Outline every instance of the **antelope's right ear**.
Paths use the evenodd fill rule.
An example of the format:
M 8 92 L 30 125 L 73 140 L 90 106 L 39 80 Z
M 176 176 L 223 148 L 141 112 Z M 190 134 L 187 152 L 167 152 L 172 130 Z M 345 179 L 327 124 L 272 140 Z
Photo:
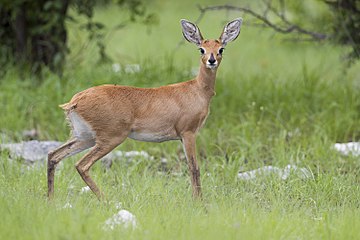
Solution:
M 188 41 L 194 43 L 198 46 L 200 46 L 203 39 L 203 38 L 199 29 L 196 25 L 186 20 L 182 19 L 181 21 L 182 31 L 184 38 Z

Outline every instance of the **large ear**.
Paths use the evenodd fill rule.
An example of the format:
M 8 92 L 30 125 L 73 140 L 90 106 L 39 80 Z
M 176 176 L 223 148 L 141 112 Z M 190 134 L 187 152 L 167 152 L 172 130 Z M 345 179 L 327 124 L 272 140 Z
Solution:
M 182 31 L 184 38 L 188 41 L 194 43 L 198 46 L 200 46 L 201 42 L 202 42 L 203 38 L 199 29 L 196 25 L 186 20 L 182 19 L 181 21 Z
M 223 45 L 225 45 L 229 42 L 235 40 L 238 36 L 239 35 L 242 23 L 242 18 L 238 18 L 230 22 L 225 26 L 223 31 L 219 39 Z

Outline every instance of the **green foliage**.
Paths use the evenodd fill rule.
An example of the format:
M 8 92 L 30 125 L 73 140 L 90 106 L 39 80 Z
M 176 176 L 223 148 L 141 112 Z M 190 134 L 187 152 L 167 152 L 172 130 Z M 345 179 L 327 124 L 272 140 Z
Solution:
M 357 0 L 329 0 L 315 1 L 311 0 L 299 1 L 287 1 L 280 0 L 272 2 L 281 13 L 281 8 L 286 6 L 288 8 L 283 10 L 284 12 L 292 15 L 291 17 L 294 22 L 305 29 L 316 31 L 327 34 L 329 39 L 336 43 L 350 46 L 352 51 L 348 55 L 349 59 L 352 61 L 360 58 L 360 2 Z
M 48 66 L 51 71 L 62 74 L 66 56 L 68 52 L 67 45 L 67 30 L 65 25 L 67 19 L 74 20 L 74 18 L 70 16 L 69 7 L 73 7 L 78 15 L 86 16 L 87 22 L 81 26 L 89 32 L 89 39 L 96 42 L 100 53 L 101 61 L 109 60 L 105 50 L 104 38 L 106 30 L 104 24 L 93 21 L 94 11 L 96 4 L 96 0 L 46 0 L 36 1 L 18 0 L 16 1 L 6 1 L 0 7 L 0 37 L 2 40 L 0 43 L 0 52 L 2 53 L 0 59 L 0 66 L 11 65 L 16 63 L 20 63 L 21 67 L 28 66 L 32 72 L 39 73 L 43 66 Z M 129 13 L 129 20 L 132 22 L 138 21 L 150 26 L 156 23 L 156 15 L 147 13 L 146 6 L 143 1 L 137 0 L 126 0 L 117 2 L 118 7 L 128 9 Z
M 360 59 L 360 2 L 357 0 L 329 0 L 324 2 L 329 4 L 333 10 L 334 14 L 334 20 L 333 29 L 335 38 L 339 43 L 351 46 L 352 50 L 349 55 L 350 59 Z
M 9 54 L 0 57 L 0 64 L 4 65 L 10 62 L 19 64 L 20 69 L 28 65 L 32 72 L 39 72 L 43 64 L 50 67 L 50 69 L 56 72 L 61 72 L 65 58 L 66 50 L 66 37 L 65 21 L 66 13 L 69 1 L 59 1 L 51 0 L 33 1 L 20 0 L 8 2 L 0 8 L 0 16 L 2 20 L 0 37 L 5 41 L 0 44 L 0 50 Z
M 328 34 L 332 32 L 333 17 L 327 5 L 322 2 L 323 1 L 311 0 L 296 1 L 288 0 L 280 0 L 276 1 L 270 1 L 274 6 L 278 13 L 284 14 L 290 21 L 298 25 L 307 30 L 312 31 Z
M 351 50 L 347 57 L 350 63 L 360 58 L 360 4 L 358 0 L 324 0 L 320 1 L 310 0 L 297 1 L 285 0 L 262 0 L 259 7 L 258 2 L 253 1 L 251 5 L 246 7 L 243 4 L 239 6 L 226 5 L 222 5 L 200 8 L 202 15 L 207 11 L 220 10 L 225 10 L 237 11 L 247 13 L 255 19 L 255 22 L 271 28 L 277 32 L 290 36 L 292 40 L 304 40 L 319 41 L 330 40 L 336 44 L 351 46 Z

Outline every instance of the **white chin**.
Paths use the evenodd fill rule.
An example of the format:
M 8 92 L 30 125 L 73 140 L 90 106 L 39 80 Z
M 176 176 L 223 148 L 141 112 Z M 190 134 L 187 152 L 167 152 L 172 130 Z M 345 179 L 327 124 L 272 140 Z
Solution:
M 214 69 L 215 69 L 219 66 L 217 65 L 211 65 L 207 64 L 206 67 L 213 70 Z

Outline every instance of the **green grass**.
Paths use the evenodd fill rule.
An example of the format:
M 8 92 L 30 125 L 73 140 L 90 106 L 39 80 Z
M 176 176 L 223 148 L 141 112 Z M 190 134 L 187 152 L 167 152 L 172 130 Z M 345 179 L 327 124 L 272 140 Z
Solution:
M 325 43 L 318 44 L 284 41 L 278 36 L 273 36 L 271 31 L 255 29 L 245 25 L 238 39 L 227 46 L 224 59 L 218 73 L 216 95 L 212 100 L 211 113 L 197 140 L 198 154 L 201 167 L 204 199 L 200 202 L 192 199 L 186 163 L 177 156 L 181 151 L 180 142 L 168 142 L 160 144 L 139 142 L 128 140 L 120 146 L 121 150 L 145 150 L 156 158 L 152 160 L 138 160 L 131 163 L 119 162 L 106 172 L 99 163 L 92 168 L 92 175 L 107 197 L 107 203 L 100 203 L 91 193 L 79 194 L 84 184 L 73 166 L 79 156 L 65 160 L 55 176 L 55 200 L 49 204 L 46 199 L 46 166 L 28 170 L 18 161 L 9 161 L 7 153 L 0 153 L 0 239 L 234 239 L 359 239 L 360 160 L 356 157 L 340 155 L 331 148 L 335 142 L 357 141 L 360 137 L 360 63 L 347 67 L 341 58 L 347 49 Z M 41 83 L 10 68 L 0 82 L 0 130 L 15 140 L 21 140 L 21 130 L 36 128 L 42 139 L 65 141 L 69 133 L 62 111 L 56 106 L 67 101 L 77 92 L 95 85 L 111 83 L 144 87 L 157 86 L 191 79 L 191 68 L 199 66 L 197 48 L 187 43 L 175 48 L 182 38 L 179 18 L 195 20 L 198 14 L 194 3 L 177 4 L 166 1 L 157 1 L 151 6 L 161 13 L 159 26 L 153 28 L 150 35 L 142 25 L 131 25 L 107 38 L 108 53 L 116 63 L 127 64 L 139 63 L 142 69 L 138 74 L 113 73 L 111 64 L 99 64 L 95 47 L 92 43 L 84 50 L 80 50 L 86 39 L 85 34 L 70 23 L 69 44 L 71 51 L 65 73 L 62 78 L 46 73 Z M 272 176 L 259 178 L 253 181 L 240 181 L 236 177 L 239 170 L 246 171 L 269 165 L 284 168 L 289 163 L 312 170 L 314 178 L 302 180 L 294 176 L 284 181 Z M 104 231 L 102 227 L 105 220 L 117 212 L 115 202 L 121 202 L 123 207 L 136 215 L 140 226 L 134 230 L 120 228 L 113 231 Z M 238 16 L 219 12 L 206 15 L 200 25 L 203 35 L 213 38 L 219 36 L 224 22 Z M 111 25 L 121 20 L 118 11 L 114 8 L 97 10 L 96 17 Z M 167 157 L 169 172 L 159 172 L 161 157 Z M 65 203 L 72 203 L 73 209 L 63 209 Z
M 46 184 L 45 169 L 22 172 L 11 164 L 3 165 L 0 181 L 2 188 L 0 201 L 2 218 L 1 239 L 47 239 L 51 237 L 58 239 L 109 239 L 113 238 L 148 239 L 216 239 L 223 238 L 232 239 L 355 239 L 359 236 L 357 230 L 360 223 L 358 218 L 359 210 L 359 188 L 356 184 L 356 174 L 339 175 L 324 173 L 315 173 L 315 179 L 301 180 L 294 177 L 284 181 L 272 177 L 259 179 L 253 182 L 236 181 L 234 174 L 239 165 L 233 161 L 225 166 L 227 174 L 233 173 L 232 176 L 227 176 L 216 168 L 209 169 L 202 177 L 204 185 L 204 202 L 192 201 L 187 176 L 160 175 L 151 170 L 151 166 L 136 168 L 128 165 L 128 170 L 119 164 L 105 174 L 97 165 L 92 174 L 107 194 L 108 204 L 98 202 L 91 193 L 80 194 L 80 188 L 84 185 L 70 163 L 64 165 L 56 177 L 56 198 L 54 202 L 48 203 L 45 198 Z M 132 211 L 137 216 L 139 227 L 133 231 L 120 228 L 113 231 L 102 231 L 103 223 L 116 212 L 115 205 L 118 200 L 122 202 L 125 209 Z M 62 208 L 68 201 L 74 206 L 70 210 Z

